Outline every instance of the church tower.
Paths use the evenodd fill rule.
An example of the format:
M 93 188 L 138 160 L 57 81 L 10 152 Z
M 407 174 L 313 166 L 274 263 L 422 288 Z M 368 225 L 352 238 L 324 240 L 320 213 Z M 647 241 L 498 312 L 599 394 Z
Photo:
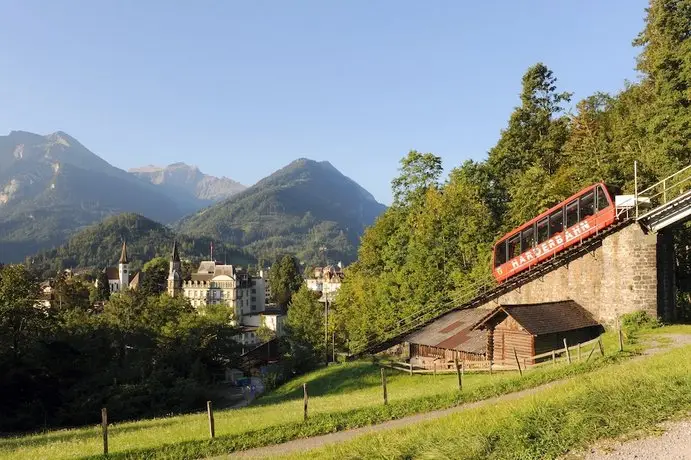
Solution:
M 119 264 L 119 272 L 120 290 L 123 291 L 129 289 L 129 281 L 130 277 L 129 270 L 129 262 L 127 254 L 126 241 L 123 242 Z
M 169 273 L 167 287 L 168 294 L 173 297 L 182 293 L 182 287 L 181 264 L 178 251 L 177 241 L 174 241 L 172 256 L 169 265 Z

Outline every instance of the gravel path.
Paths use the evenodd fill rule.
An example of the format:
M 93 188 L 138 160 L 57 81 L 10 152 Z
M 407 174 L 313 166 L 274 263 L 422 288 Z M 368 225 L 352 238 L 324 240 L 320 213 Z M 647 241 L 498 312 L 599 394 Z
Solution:
M 503 401 L 510 401 L 544 391 L 545 389 L 564 384 L 570 379 L 564 379 L 536 387 L 454 407 L 447 409 L 418 414 L 378 424 L 355 429 L 337 432 L 315 437 L 298 439 L 280 444 L 240 451 L 225 456 L 215 457 L 215 460 L 241 458 L 267 458 L 318 448 L 340 442 L 347 441 L 364 434 L 403 427 L 416 423 L 440 418 L 458 412 Z M 681 334 L 666 334 L 658 336 L 668 338 L 672 343 L 660 345 L 655 338 L 651 338 L 650 346 L 643 355 L 632 359 L 637 360 L 664 351 L 691 344 L 691 335 Z M 614 458 L 637 458 L 642 459 L 655 458 L 644 456 L 612 457 Z M 664 457 L 657 457 L 661 459 L 687 458 L 691 460 L 691 457 Z
M 666 431 L 660 436 L 621 442 L 604 442 L 585 456 L 585 460 L 612 460 L 635 459 L 658 460 L 691 460 L 691 420 L 677 422 L 669 422 L 661 425 Z

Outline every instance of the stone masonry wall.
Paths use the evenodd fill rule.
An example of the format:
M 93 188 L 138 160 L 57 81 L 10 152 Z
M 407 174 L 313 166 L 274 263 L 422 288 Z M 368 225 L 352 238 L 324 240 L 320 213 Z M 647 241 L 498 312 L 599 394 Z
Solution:
M 604 239 L 602 245 L 585 255 L 496 299 L 487 303 L 483 308 L 493 308 L 500 304 L 537 303 L 572 299 L 591 312 L 596 319 L 603 323 L 612 323 L 617 315 L 643 310 L 654 316 L 658 316 L 658 259 L 657 254 L 658 238 L 657 234 L 646 234 L 639 225 L 632 224 Z

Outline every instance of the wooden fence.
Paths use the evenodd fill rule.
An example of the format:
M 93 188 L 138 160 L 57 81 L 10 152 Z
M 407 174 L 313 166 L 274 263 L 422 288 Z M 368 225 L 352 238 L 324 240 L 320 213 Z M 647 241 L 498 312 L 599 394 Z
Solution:
M 592 358 L 593 354 L 597 352 L 604 357 L 604 347 L 600 337 L 577 344 L 569 345 L 564 338 L 564 347 L 527 358 L 520 359 L 514 354 L 514 361 L 496 363 L 485 359 L 479 360 L 471 360 L 459 359 L 460 364 L 464 371 L 474 372 L 521 371 L 559 362 L 575 363 L 580 362 L 586 362 Z M 431 366 L 416 366 L 410 362 L 392 361 L 383 361 L 382 366 L 411 374 L 420 374 L 453 373 L 457 372 L 454 362 L 446 361 L 436 358 Z

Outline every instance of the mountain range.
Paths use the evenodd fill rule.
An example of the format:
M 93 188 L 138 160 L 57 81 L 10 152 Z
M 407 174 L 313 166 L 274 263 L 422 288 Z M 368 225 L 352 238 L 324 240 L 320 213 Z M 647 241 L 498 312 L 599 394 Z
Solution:
M 17 262 L 41 250 L 56 248 L 83 229 L 106 218 L 123 213 L 133 213 L 172 227 L 180 233 L 242 248 L 256 256 L 271 259 L 281 253 L 293 253 L 310 262 L 339 259 L 346 262 L 354 259 L 360 234 L 385 208 L 365 190 L 328 163 L 302 159 L 294 162 L 248 188 L 233 179 L 205 175 L 196 167 L 181 163 L 174 163 L 166 167 L 146 166 L 125 171 L 108 163 L 68 134 L 60 131 L 45 136 L 23 131 L 12 131 L 8 136 L 0 136 L 0 262 Z M 88 260 L 82 253 L 75 260 Z

